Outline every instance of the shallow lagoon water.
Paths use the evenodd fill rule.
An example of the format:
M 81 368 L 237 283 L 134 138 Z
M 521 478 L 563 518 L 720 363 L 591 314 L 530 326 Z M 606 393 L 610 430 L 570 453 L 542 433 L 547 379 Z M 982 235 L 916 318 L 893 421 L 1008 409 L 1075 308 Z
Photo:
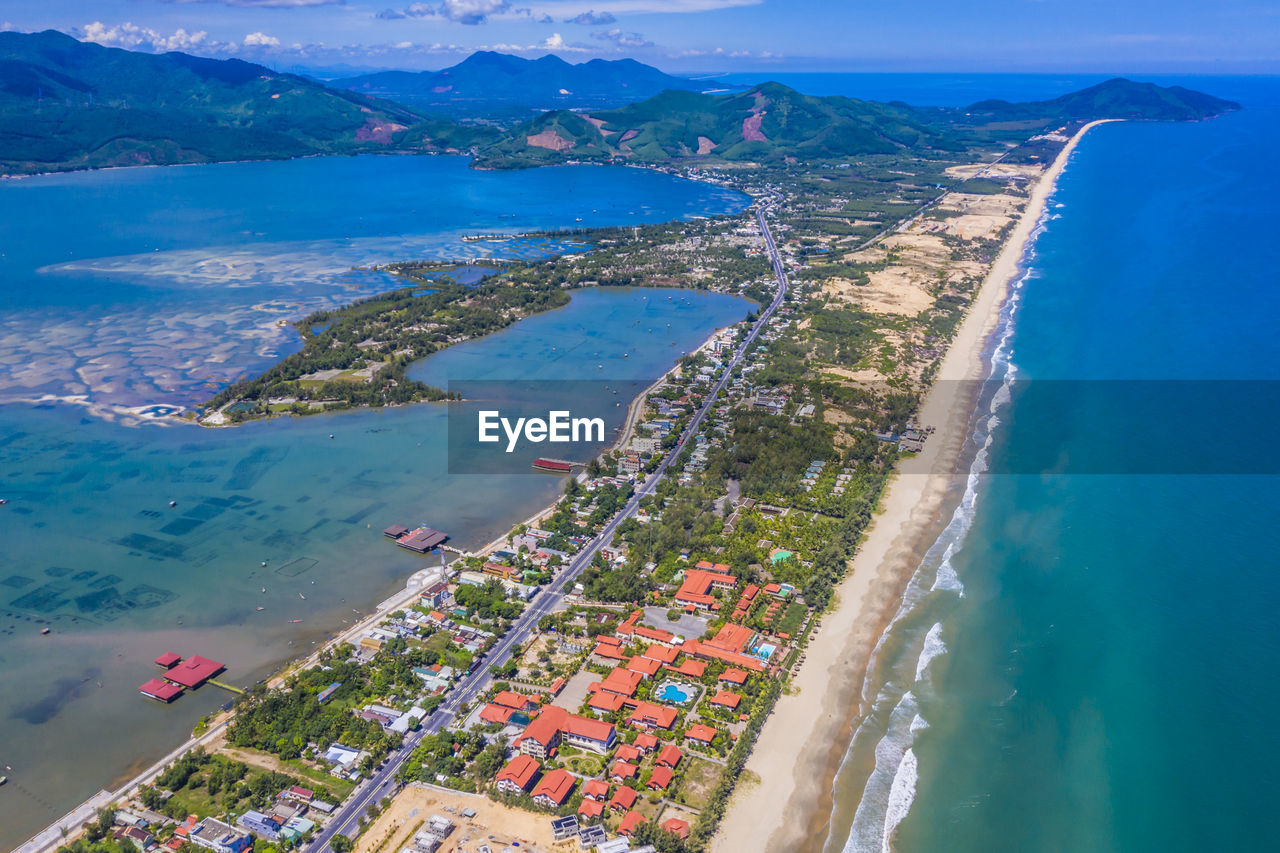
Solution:
M 198 404 L 201 382 L 262 368 L 297 341 L 275 321 L 386 287 L 382 274 L 349 274 L 349 265 L 493 250 L 543 252 L 554 246 L 462 243 L 462 233 L 668 219 L 741 209 L 743 196 L 638 170 L 562 169 L 509 174 L 477 173 L 449 158 L 343 158 L 276 163 L 128 170 L 0 183 L 4 241 L 0 360 L 0 480 L 8 504 L 0 508 L 0 721 L 0 764 L 13 765 L 0 806 L 0 845 L 13 846 L 94 791 L 154 760 L 184 738 L 197 718 L 231 697 L 208 685 L 166 706 L 141 698 L 136 686 L 154 674 L 151 659 L 163 651 L 203 654 L 228 664 L 225 681 L 248 685 L 367 610 L 432 560 L 397 549 L 380 535 L 387 524 L 424 522 L 449 532 L 462 548 L 484 543 L 550 501 L 562 488 L 560 478 L 520 473 L 504 477 L 450 476 L 444 468 L 445 408 L 432 404 L 263 422 L 222 430 L 130 423 L 116 416 L 126 406 Z M 531 318 L 496 335 L 440 353 L 417 367 L 442 380 L 490 375 L 516 351 L 595 346 L 600 336 L 631 351 L 623 379 L 635 384 L 657 376 L 716 329 L 741 319 L 751 307 L 745 300 L 715 295 L 613 289 L 575 292 L 570 306 Z M 61 397 L 82 392 L 93 405 L 18 402 L 33 389 Z M 211 272 L 200 260 L 232 244 L 243 262 Z M 597 367 L 581 356 L 558 361 L 557 379 Z M 352 247 L 341 234 L 364 220 L 379 234 Z M 662 343 L 631 320 L 643 313 L 662 323 Z M 79 328 L 91 328 L 109 354 L 82 347 Z M 171 319 L 184 311 L 200 320 L 196 327 L 173 327 Z M 56 267 L 63 241 L 79 267 Z M 173 359 L 174 341 L 189 344 L 184 358 Z M 209 340 L 228 344 L 210 359 Z M 281 305 L 259 311 L 274 293 Z

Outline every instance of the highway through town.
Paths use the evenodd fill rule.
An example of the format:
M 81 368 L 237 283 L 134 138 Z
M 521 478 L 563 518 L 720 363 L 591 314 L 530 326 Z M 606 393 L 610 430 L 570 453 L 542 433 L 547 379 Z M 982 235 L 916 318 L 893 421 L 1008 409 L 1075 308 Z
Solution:
M 788 289 L 786 272 L 765 218 L 766 211 L 772 204 L 762 204 L 757 210 L 757 219 L 776 278 L 777 291 L 738 347 L 676 444 L 622 508 L 546 587 L 541 588 L 533 600 L 483 659 L 483 665 L 454 685 L 444 702 L 424 721 L 419 729 L 408 734 L 401 745 L 353 793 L 307 847 L 309 853 L 329 853 L 334 835 L 353 836 L 370 805 L 396 793 L 400 786 L 396 777 L 399 769 L 426 735 L 439 732 L 453 720 L 460 710 L 481 695 L 492 682 L 490 667 L 503 665 L 509 660 L 514 649 L 532 638 L 541 619 L 555 610 L 565 594 L 599 551 L 611 543 L 619 526 L 637 511 L 641 499 L 653 493 L 658 483 L 675 462 L 691 437 L 697 434 L 702 422 L 770 319 L 785 299 Z

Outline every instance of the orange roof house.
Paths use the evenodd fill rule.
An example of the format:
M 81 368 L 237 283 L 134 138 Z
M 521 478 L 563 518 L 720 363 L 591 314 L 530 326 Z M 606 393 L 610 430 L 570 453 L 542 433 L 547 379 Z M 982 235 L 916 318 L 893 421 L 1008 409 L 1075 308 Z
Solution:
M 725 650 L 711 643 L 692 640 L 684 644 L 683 650 L 687 653 L 711 660 L 721 660 L 735 667 L 760 672 L 767 670 L 766 663 L 756 658 L 735 652 Z
M 620 709 L 626 704 L 626 698 L 620 695 L 603 690 L 599 690 L 590 696 L 588 703 L 588 707 L 598 712 L 605 713 L 611 713 Z
M 671 782 L 673 777 L 673 772 L 669 767 L 663 766 L 659 766 L 654 769 L 647 784 L 648 788 L 656 790 L 665 790 Z
M 741 701 L 741 696 L 726 690 L 722 690 L 708 700 L 709 704 L 722 706 L 731 709 L 736 709 Z
M 678 714 L 674 708 L 640 701 L 628 720 L 629 724 L 638 728 L 653 730 L 654 729 L 670 729 L 676 721 Z
M 745 684 L 747 677 L 747 673 L 739 669 L 731 668 L 726 670 L 720 675 L 719 680 L 729 683 L 739 685 Z
M 513 714 L 516 713 L 512 708 L 500 706 L 494 703 L 490 703 L 481 710 L 479 717 L 483 722 L 500 724 L 505 725 Z
M 635 746 L 628 744 L 622 744 L 617 749 L 614 757 L 619 760 L 626 761 L 637 761 L 643 756 L 643 751 Z
M 661 666 L 660 662 L 651 658 L 637 655 L 632 657 L 625 665 L 627 670 L 639 674 L 644 678 L 649 678 L 656 674 Z
M 612 748 L 616 741 L 616 733 L 612 724 L 591 718 L 572 715 L 559 706 L 547 705 L 529 724 L 518 739 L 516 745 L 523 753 L 539 758 L 545 757 L 564 739 L 574 745 L 603 753 Z
M 706 662 L 687 657 L 679 666 L 668 666 L 667 668 L 671 671 L 684 676 L 696 679 L 700 679 L 704 674 L 707 666 Z
M 577 811 L 578 814 L 587 818 L 599 818 L 604 814 L 605 808 L 605 804 L 598 800 L 588 798 L 583 800 Z
M 716 603 L 710 592 L 719 589 L 734 589 L 738 581 L 731 576 L 717 572 L 694 568 L 686 571 L 681 586 L 674 595 L 675 602 L 705 609 Z
M 540 771 L 540 764 L 529 755 L 521 754 L 515 757 L 497 774 L 496 781 L 499 790 L 515 793 L 527 792 Z
M 634 811 L 630 811 L 623 818 L 618 828 L 619 835 L 626 836 L 630 836 L 640 824 L 645 822 L 645 818 L 638 812 Z
M 677 767 L 683 755 L 682 751 L 676 745 L 667 745 L 660 750 L 656 760 L 657 765 L 673 768 Z
M 674 834 L 682 840 L 687 839 L 690 833 L 690 824 L 682 819 L 676 818 L 671 818 L 661 824 L 661 828 L 666 831 Z
M 603 780 L 597 779 L 592 779 L 584 782 L 581 791 L 584 798 L 602 801 L 608 797 L 609 784 Z
M 715 729 L 709 726 L 702 724 L 694 724 L 686 731 L 685 736 L 689 739 L 709 744 L 712 742 L 717 733 Z
M 633 697 L 643 677 L 640 673 L 619 667 L 615 667 L 600 684 L 600 689 L 626 697 Z
M 639 769 L 636 765 L 623 761 L 619 760 L 612 765 L 610 771 L 610 778 L 619 781 L 625 781 L 635 777 L 639 774 Z
M 544 775 L 532 793 L 534 801 L 540 804 L 548 806 L 558 806 L 567 801 L 576 783 L 576 778 L 565 769 L 556 769 Z
M 523 712 L 536 710 L 539 704 L 536 697 L 507 690 L 499 692 L 492 700 L 492 704 L 513 709 L 514 711 Z
M 725 623 L 719 630 L 713 638 L 702 642 L 701 645 L 720 649 L 729 652 L 741 652 L 754 636 L 754 632 L 749 628 L 731 623 Z
M 623 811 L 629 810 L 634 805 L 638 798 L 638 794 L 634 789 L 624 786 L 620 786 L 615 791 L 614 795 L 608 804 L 609 808 L 616 810 Z
M 659 743 L 658 739 L 653 735 L 649 733 L 641 733 L 635 737 L 634 745 L 638 750 L 647 753 L 657 748 Z
M 677 649 L 659 644 L 653 643 L 648 646 L 644 653 L 644 657 L 657 661 L 663 664 L 673 664 L 680 652 Z

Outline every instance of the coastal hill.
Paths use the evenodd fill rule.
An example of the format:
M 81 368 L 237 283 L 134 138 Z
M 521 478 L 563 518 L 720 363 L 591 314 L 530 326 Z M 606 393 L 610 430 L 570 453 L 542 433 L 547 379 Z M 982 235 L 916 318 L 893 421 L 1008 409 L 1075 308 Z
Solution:
M 386 71 L 329 81 L 336 88 L 389 98 L 419 106 L 448 107 L 453 112 L 488 111 L 496 105 L 517 105 L 528 108 L 549 108 L 574 106 L 611 107 L 642 100 L 668 90 L 705 91 L 716 87 L 700 81 L 673 76 L 632 59 L 607 60 L 595 59 L 574 65 L 552 54 L 533 60 L 491 51 L 478 51 L 455 65 L 439 71 Z
M 785 156 L 825 158 L 857 154 L 887 153 L 920 146 L 954 149 L 954 141 L 949 134 L 920 120 L 910 108 L 839 97 L 813 98 L 777 83 L 765 83 L 746 92 L 715 95 L 671 90 L 636 104 L 613 110 L 588 113 L 553 111 L 511 129 L 502 140 L 481 150 L 481 165 L 520 165 L 564 159 L 622 159 L 649 163 L 706 155 L 723 160 L 777 159 Z
M 511 129 L 504 138 L 481 149 L 478 165 L 490 167 L 519 167 L 567 160 L 619 160 L 647 163 L 693 158 L 733 161 L 783 161 L 789 158 L 825 159 L 868 154 L 886 154 L 908 149 L 954 151 L 973 141 L 975 132 L 1008 133 L 1009 127 L 995 129 L 1001 123 L 1018 121 L 1018 134 L 1068 122 L 1107 118 L 1162 120 L 1196 120 L 1240 108 L 1238 104 L 1188 89 L 1115 79 L 1050 101 L 1019 103 L 985 101 L 964 109 L 916 109 L 901 103 L 884 104 L 837 96 L 811 97 L 777 83 L 765 83 L 741 93 L 715 95 L 673 91 L 619 109 L 586 113 L 559 111 L 547 113 Z
M 1241 108 L 1239 104 L 1179 86 L 1166 87 L 1119 78 L 1113 79 L 1051 100 L 1018 103 L 996 100 L 978 102 L 965 109 L 966 114 L 997 120 L 1045 119 L 1052 121 L 1090 120 L 1104 118 L 1175 121 L 1204 119 Z
M 33 34 L 0 31 L 0 172 L 11 174 L 112 166 L 280 158 L 325 153 L 346 153 L 412 145 L 443 149 L 471 145 L 479 131 L 444 122 L 425 124 L 422 116 L 400 104 L 333 89 L 308 79 L 239 60 L 212 60 L 175 52 L 158 55 L 103 47 L 52 30 Z

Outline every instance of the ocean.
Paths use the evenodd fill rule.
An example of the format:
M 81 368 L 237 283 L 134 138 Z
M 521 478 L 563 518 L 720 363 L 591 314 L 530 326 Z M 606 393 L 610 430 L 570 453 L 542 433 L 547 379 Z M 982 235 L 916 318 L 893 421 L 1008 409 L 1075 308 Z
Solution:
M 1091 130 L 1069 161 L 988 351 L 993 370 L 975 415 L 954 515 L 919 566 L 893 624 L 880 640 L 835 792 L 825 851 L 1178 851 L 1274 849 L 1280 742 L 1274 711 L 1280 698 L 1270 676 L 1280 645 L 1280 578 L 1274 569 L 1280 542 L 1280 490 L 1273 456 L 1280 361 L 1277 220 L 1280 174 L 1273 148 L 1280 135 L 1280 80 L 1273 78 L 1162 78 L 1155 82 L 1178 83 L 1242 102 L 1246 110 L 1199 124 L 1113 123 Z M 819 75 L 822 92 L 957 105 L 986 97 L 1049 97 L 1070 90 L 1058 76 Z M 1162 457 L 1146 444 L 1148 396 L 1168 398 L 1171 390 L 1185 406 L 1190 456 Z M 1023 465 L 1028 458 L 1055 460 L 1038 469 Z M 1256 471 L 1237 462 L 1256 451 Z M 1222 388 L 1236 404 L 1218 409 Z
M 411 258 L 533 257 L 565 247 L 559 240 L 462 241 L 465 234 L 662 221 L 741 210 L 749 200 L 739 193 L 636 169 L 581 167 L 496 173 L 471 171 L 460 157 L 362 157 L 101 171 L 0 182 L 0 499 L 0 755 L 8 780 L 0 797 L 0 849 L 12 848 L 96 791 L 147 766 L 187 738 L 196 720 L 231 697 L 208 686 L 164 706 L 138 694 L 159 653 L 201 654 L 227 664 L 226 682 L 248 686 L 367 612 L 440 555 L 417 556 L 391 545 L 380 533 L 387 525 L 425 523 L 447 532 L 459 548 L 479 547 L 554 500 L 563 479 L 529 471 L 483 476 L 449 473 L 446 407 L 432 404 L 256 422 L 229 430 L 158 424 L 139 416 L 151 406 L 174 410 L 198 404 L 227 379 L 260 369 L 299 346 L 296 333 L 279 322 L 389 288 L 391 278 L 366 266 Z M 472 379 L 591 380 L 582 395 L 608 396 L 608 439 L 625 414 L 627 398 L 720 328 L 741 320 L 754 305 L 737 297 L 681 290 L 599 288 L 574 291 L 570 304 L 430 357 L 410 369 L 435 383 Z M 601 384 L 623 390 L 621 405 Z

